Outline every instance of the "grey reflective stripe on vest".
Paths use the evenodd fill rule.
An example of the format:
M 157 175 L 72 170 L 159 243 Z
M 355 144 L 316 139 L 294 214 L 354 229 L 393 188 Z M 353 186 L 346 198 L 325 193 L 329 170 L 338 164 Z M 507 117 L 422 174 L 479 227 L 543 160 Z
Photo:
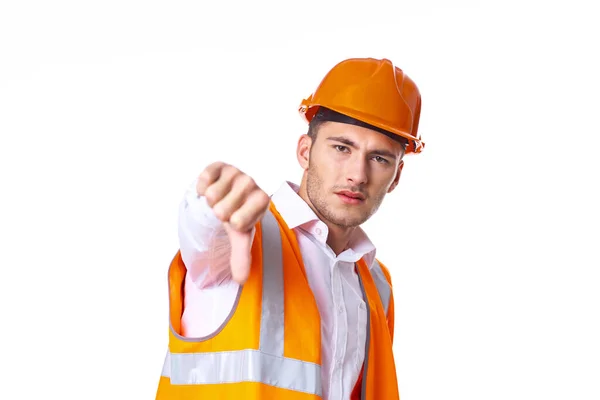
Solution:
M 378 261 L 375 259 L 372 266 L 371 270 L 371 274 L 373 278 L 383 305 L 386 314 L 387 316 L 391 295 L 391 288 L 389 283 L 386 278 Z
M 265 353 L 283 357 L 284 349 L 284 300 L 283 259 L 281 237 L 278 223 L 269 209 L 261 221 L 262 243 L 263 271 L 262 284 L 263 282 L 261 323 L 260 332 L 260 351 Z
M 191 385 L 248 382 L 258 382 L 277 387 L 321 396 L 321 379 L 319 370 L 317 365 L 294 359 L 275 356 L 255 350 L 239 350 L 241 351 L 198 353 L 168 353 L 163 376 L 170 377 L 171 385 Z
M 283 255 L 279 225 L 269 209 L 261 221 L 263 265 L 262 284 L 263 285 L 259 349 L 221 352 L 195 353 L 167 353 L 161 376 L 170 378 L 170 383 L 174 385 L 234 383 L 237 382 L 257 382 L 281 388 L 322 396 L 320 365 L 295 359 L 283 357 L 284 349 L 284 310 Z

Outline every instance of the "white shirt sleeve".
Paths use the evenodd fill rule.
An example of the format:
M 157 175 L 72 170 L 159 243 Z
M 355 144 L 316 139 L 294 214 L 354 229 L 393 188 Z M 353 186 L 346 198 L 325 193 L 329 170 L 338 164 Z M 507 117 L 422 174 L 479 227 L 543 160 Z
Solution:
M 231 248 L 228 237 L 222 223 L 214 214 L 204 198 L 197 195 L 196 188 L 196 180 L 194 180 L 187 190 L 180 204 L 179 210 L 178 231 L 181 256 L 186 267 L 189 279 L 200 289 L 221 285 L 231 280 L 230 261 Z

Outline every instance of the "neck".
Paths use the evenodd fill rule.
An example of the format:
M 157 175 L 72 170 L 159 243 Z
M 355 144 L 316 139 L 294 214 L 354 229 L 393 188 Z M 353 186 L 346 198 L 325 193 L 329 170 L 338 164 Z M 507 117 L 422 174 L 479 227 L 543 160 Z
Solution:
M 327 243 L 337 256 L 338 255 L 348 248 L 349 241 L 352 234 L 355 228 L 345 228 L 323 221 L 328 227 L 328 232 Z
M 308 197 L 305 181 L 304 178 L 300 185 L 299 196 L 304 200 L 323 223 L 325 223 L 328 228 L 327 244 L 333 251 L 337 256 L 349 247 L 348 246 L 351 236 L 355 229 L 355 227 L 342 227 L 333 223 L 328 220 L 317 210 Z

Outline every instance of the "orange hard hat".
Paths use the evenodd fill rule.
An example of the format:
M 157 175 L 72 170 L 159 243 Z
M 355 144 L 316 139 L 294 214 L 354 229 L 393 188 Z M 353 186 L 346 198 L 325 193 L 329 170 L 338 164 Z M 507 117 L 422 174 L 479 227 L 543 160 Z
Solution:
M 386 59 L 379 60 L 372 58 L 352 58 L 343 61 L 334 66 L 323 79 L 313 94 L 301 102 L 299 112 L 309 124 L 320 106 L 333 110 L 391 133 L 409 140 L 405 153 L 419 153 L 423 150 L 424 145 L 418 132 L 418 128 L 421 109 L 421 95 L 415 83 L 400 69 L 394 66 L 390 60 Z

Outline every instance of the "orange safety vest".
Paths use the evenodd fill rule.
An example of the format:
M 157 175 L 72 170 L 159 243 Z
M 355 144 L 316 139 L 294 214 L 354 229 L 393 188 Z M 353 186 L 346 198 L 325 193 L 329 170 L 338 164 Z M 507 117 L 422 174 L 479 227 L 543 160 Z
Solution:
M 181 336 L 181 319 L 183 308 L 185 266 L 178 251 L 171 263 L 168 274 L 170 310 L 169 346 L 156 394 L 156 400 L 241 399 L 259 400 L 266 399 L 278 399 L 289 400 L 322 399 L 321 376 L 321 341 L 320 316 L 315 299 L 307 281 L 301 256 L 295 235 L 272 204 L 263 219 L 258 222 L 252 249 L 252 267 L 247 282 L 240 288 L 231 315 L 216 332 L 204 338 L 189 338 Z M 376 260 L 371 270 L 362 258 L 356 265 L 364 297 L 368 306 L 366 355 L 362 371 L 351 399 L 372 400 L 390 400 L 399 399 L 398 385 L 392 348 L 394 320 L 393 299 L 390 276 L 386 268 Z

